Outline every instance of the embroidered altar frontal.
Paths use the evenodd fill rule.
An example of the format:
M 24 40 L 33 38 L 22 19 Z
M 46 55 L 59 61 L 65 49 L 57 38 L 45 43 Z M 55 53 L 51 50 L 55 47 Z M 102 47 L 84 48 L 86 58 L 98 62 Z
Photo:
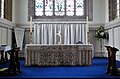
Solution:
M 92 64 L 92 46 L 91 44 L 87 45 L 89 44 L 86 45 L 82 44 L 78 44 L 62 45 L 64 44 L 58 45 L 50 45 L 46 44 L 48 45 L 41 44 L 43 45 L 38 44 L 40 45 L 36 44 L 27 44 L 25 48 L 25 66 L 77 66 L 75 65 L 83 66 L 87 66 Z

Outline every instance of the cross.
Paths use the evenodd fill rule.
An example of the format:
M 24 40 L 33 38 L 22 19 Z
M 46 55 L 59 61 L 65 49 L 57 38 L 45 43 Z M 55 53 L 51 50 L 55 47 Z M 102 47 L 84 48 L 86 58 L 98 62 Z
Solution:
M 58 44 L 62 43 L 61 42 L 61 33 L 60 30 L 57 34 L 59 37 Z

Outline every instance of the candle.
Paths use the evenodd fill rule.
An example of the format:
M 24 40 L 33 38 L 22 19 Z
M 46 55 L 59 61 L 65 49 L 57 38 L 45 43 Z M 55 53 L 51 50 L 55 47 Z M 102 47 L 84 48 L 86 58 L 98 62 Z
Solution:
M 32 16 L 30 16 L 30 32 L 32 32 Z
M 30 39 L 29 37 L 30 41 L 30 44 L 32 44 L 32 16 L 30 16 L 30 30 L 29 35 L 30 33 Z
M 86 29 L 88 33 L 89 31 L 88 20 L 88 15 L 86 16 L 86 20 L 87 24 L 86 22 Z

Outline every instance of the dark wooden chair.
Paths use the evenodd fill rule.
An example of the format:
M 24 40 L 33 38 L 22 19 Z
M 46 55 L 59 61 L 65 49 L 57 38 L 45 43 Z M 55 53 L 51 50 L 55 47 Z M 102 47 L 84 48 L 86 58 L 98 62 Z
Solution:
M 8 63 L 8 59 L 9 61 L 8 56 L 7 54 L 9 54 L 9 52 L 11 49 L 11 47 L 6 45 L 1 45 L 0 48 L 1 58 L 0 63 L 4 63 L 2 64 L 7 63 Z
M 107 72 L 105 73 L 108 73 L 110 75 L 120 75 L 120 71 L 118 69 L 120 68 L 117 68 L 116 63 L 116 55 L 117 51 L 119 51 L 117 48 L 109 46 L 104 46 L 107 48 L 108 54 L 108 63 Z
M 8 72 L 10 72 L 17 73 L 15 72 L 21 73 L 20 66 L 20 65 L 18 54 L 19 50 L 20 52 L 20 47 L 14 47 L 11 52 L 10 58 L 9 69 L 8 67 Z
M 22 73 L 22 71 L 20 69 L 20 63 L 19 59 L 18 54 L 20 50 L 20 47 L 14 47 L 9 51 L 10 55 L 9 66 L 8 68 L 4 68 L 0 69 L 0 75 L 17 75 L 18 73 Z
M 112 49 L 112 47 L 110 46 L 105 46 L 108 52 L 108 64 L 106 73 L 110 73 L 111 61 Z

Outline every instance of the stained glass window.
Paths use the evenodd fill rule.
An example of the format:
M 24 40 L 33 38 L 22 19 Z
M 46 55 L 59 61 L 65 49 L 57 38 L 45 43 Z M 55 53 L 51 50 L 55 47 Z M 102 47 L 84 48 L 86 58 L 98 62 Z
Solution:
M 92 2 L 93 4 L 93 0 L 28 0 L 29 5 L 28 3 L 29 10 L 28 8 L 28 15 L 31 16 L 31 14 L 34 18 L 35 19 L 43 19 L 41 20 L 48 19 L 62 19 L 66 20 L 64 19 L 70 20 L 74 19 L 78 20 L 87 18 L 86 17 L 86 14 L 89 14 L 90 15 L 89 19 L 90 17 L 92 21 L 93 17 L 92 19 L 93 15 L 93 12 L 92 14 L 93 9 L 92 4 L 93 6 Z
M 79 16 L 83 16 L 84 14 L 84 0 L 35 0 L 35 15 L 38 16 L 43 16 L 45 10 L 45 16 L 53 16 L 53 14 L 56 16 L 64 16 L 66 14 L 68 16 L 73 16 L 74 15 Z M 45 8 L 44 6 L 45 3 Z M 65 4 L 66 2 L 66 6 Z
M 4 0 L 1 0 L 1 18 L 4 18 Z
M 55 0 L 55 15 L 60 15 L 58 16 L 64 15 L 65 11 L 65 2 L 64 4 L 65 0 Z
M 48 16 L 52 16 L 53 14 L 53 0 L 45 0 L 45 15 Z
M 120 0 L 109 0 L 109 21 L 111 21 L 115 19 L 120 17 Z
M 84 15 L 84 4 L 83 0 L 76 0 L 76 14 L 77 16 L 81 16 Z
M 119 5 L 120 7 L 119 3 L 120 4 L 119 0 L 117 0 L 117 17 L 119 17 L 120 15 L 120 8 Z
M 10 21 L 12 21 L 12 0 L 0 0 L 0 18 L 6 19 Z
M 43 14 L 43 0 L 35 0 L 35 15 L 38 16 L 42 16 Z
M 67 0 L 66 5 L 66 9 L 67 9 L 66 11 L 66 15 L 71 16 L 75 15 L 74 14 L 74 0 Z

